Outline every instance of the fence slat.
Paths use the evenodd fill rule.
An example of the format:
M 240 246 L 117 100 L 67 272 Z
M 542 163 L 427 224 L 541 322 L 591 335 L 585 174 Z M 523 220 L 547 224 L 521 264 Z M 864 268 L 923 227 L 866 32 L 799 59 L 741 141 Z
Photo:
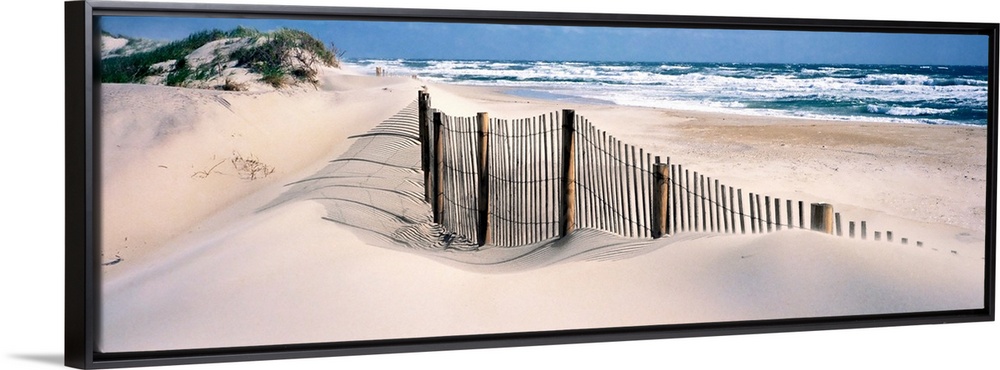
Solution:
M 522 220 L 523 214 L 523 199 L 519 194 L 521 193 L 523 186 L 519 181 L 523 175 L 521 146 L 522 122 L 516 119 L 506 120 L 505 133 L 508 137 L 507 144 L 507 164 L 508 172 L 506 184 L 507 197 L 509 206 L 505 207 L 507 211 L 507 219 L 505 232 L 508 238 L 508 245 L 513 246 L 524 244 L 521 234 L 524 228 L 518 222 Z
M 838 236 L 842 236 L 841 221 L 841 216 L 839 212 L 835 212 L 835 223 L 836 235 Z
M 763 213 L 761 207 L 762 207 L 761 196 L 760 194 L 756 194 L 757 207 L 758 223 L 758 229 L 762 234 L 764 231 L 764 222 Z
M 671 198 L 671 221 L 672 233 L 676 233 L 682 231 L 679 219 L 681 213 L 679 211 L 679 187 L 678 185 L 679 177 L 676 165 L 671 164 L 670 167 L 671 174 L 669 179 Z
M 805 215 L 804 208 L 804 202 L 802 201 L 798 201 L 799 222 L 799 226 L 800 230 L 805 228 L 804 213 Z
M 600 161 L 601 165 L 605 199 L 608 204 L 604 208 L 605 218 L 607 222 L 609 231 L 620 235 L 620 229 L 613 212 L 616 206 L 614 200 L 615 199 L 613 195 L 615 191 L 613 186 L 614 180 L 610 158 L 610 149 L 606 132 L 600 131 L 601 156 Z
M 764 209 L 766 213 L 766 222 L 767 232 L 772 232 L 772 217 L 770 205 L 770 198 L 769 196 L 765 196 L 765 200 Z
M 451 200 L 455 205 L 453 209 L 451 218 L 456 232 L 469 237 L 474 238 L 475 236 L 464 229 L 465 224 L 460 216 L 464 215 L 463 210 L 458 207 L 463 202 L 458 198 L 468 189 L 465 189 L 465 178 L 464 174 L 465 166 L 465 160 L 469 157 L 468 155 L 459 157 L 458 153 L 465 149 L 463 136 L 455 130 L 460 126 L 461 119 L 456 118 L 451 121 L 452 126 L 451 131 L 454 141 L 453 152 L 452 156 L 453 160 L 453 173 L 455 185 L 453 187 Z
M 474 153 L 468 151 L 466 143 L 466 135 L 457 130 L 464 128 L 464 118 L 457 118 L 451 122 L 455 125 L 452 132 L 455 136 L 456 143 L 455 148 L 456 167 L 455 176 L 458 184 L 455 188 L 453 201 L 456 205 L 454 213 L 454 222 L 456 230 L 463 235 L 469 236 L 472 240 L 476 240 L 475 234 L 469 232 L 466 228 L 468 224 L 465 219 L 467 209 L 458 207 L 466 205 L 465 199 L 459 199 L 469 193 L 466 180 L 467 169 L 466 161 L 470 158 L 474 158 L 474 155 L 467 155 L 459 156 L 459 153 Z
M 537 162 L 536 156 L 537 150 L 536 141 L 539 133 L 535 127 L 534 117 L 528 117 L 524 119 L 526 135 L 524 139 L 525 145 L 524 157 L 525 179 L 525 193 L 527 201 L 524 201 L 525 205 L 525 219 L 528 224 L 525 228 L 527 232 L 529 243 L 534 243 L 541 240 L 540 235 L 537 229 L 538 221 L 536 216 L 537 212 L 538 204 L 535 199 L 537 179 L 536 172 L 533 170 Z
M 641 204 L 643 228 L 642 236 L 645 238 L 651 237 L 650 233 L 652 229 L 652 225 L 650 211 L 650 192 L 646 189 L 651 189 L 650 180 L 650 176 L 651 167 L 649 155 L 640 148 L 639 151 L 639 159 L 640 167 L 639 171 L 641 180 L 640 185 L 640 191 L 638 195 L 641 200 Z
M 582 228 L 587 227 L 587 220 L 583 210 L 587 208 L 586 176 L 583 172 L 585 165 L 584 155 L 586 151 L 585 146 L 586 145 L 582 137 L 583 125 L 582 121 L 579 116 L 574 116 L 574 155 L 575 163 L 580 165 L 575 166 L 576 194 L 576 208 L 575 212 L 576 228 Z
M 685 221 L 687 231 L 696 231 L 695 226 L 692 209 L 692 197 L 690 175 L 690 171 L 686 169 L 684 171 L 684 176 L 686 200 L 685 208 L 687 213 L 687 217 Z
M 729 233 L 728 224 L 722 221 L 725 217 L 723 214 L 725 201 L 724 197 L 720 192 L 720 184 L 718 179 L 714 179 L 714 186 L 715 204 L 713 208 L 715 209 L 715 223 L 717 231 Z
M 673 220 L 673 216 L 672 212 L 673 202 L 672 198 L 674 194 L 672 194 L 673 190 L 671 183 L 672 184 L 673 179 L 669 177 L 666 180 L 667 185 L 666 189 L 670 192 L 666 198 L 667 204 L 667 220 L 666 224 L 668 234 L 673 235 L 676 231 L 672 226 Z M 671 160 L 669 156 L 667 156 L 665 166 L 666 164 L 666 172 L 668 176 L 673 176 L 672 171 Z
M 700 201 L 699 199 L 700 195 L 698 191 L 699 186 L 698 181 L 699 175 L 697 171 L 693 171 L 693 186 L 691 189 L 693 196 L 693 222 L 695 231 L 704 231 L 700 221 L 703 221 L 703 216 L 700 220 L 699 215 L 699 205 Z
M 556 141 L 558 116 L 557 112 L 551 112 L 542 117 L 544 133 L 546 134 L 543 136 L 545 148 L 545 172 L 544 177 L 547 179 L 544 185 L 546 213 L 545 215 L 546 219 L 545 230 L 546 236 L 550 238 L 558 236 L 557 226 L 558 222 L 558 201 L 556 197 L 556 190 L 561 182 L 558 176 L 557 168 L 558 156 L 555 154 L 559 151 L 557 141 Z
M 491 159 L 488 164 L 488 172 L 491 176 L 488 179 L 489 186 L 492 191 L 490 192 L 489 211 L 488 215 L 489 219 L 489 224 L 492 229 L 493 241 L 493 245 L 503 245 L 500 241 L 500 232 L 496 229 L 499 224 L 497 222 L 497 204 L 501 204 L 503 201 L 499 196 L 501 188 L 497 182 L 496 177 L 502 174 L 498 172 L 497 163 L 499 160 L 499 155 L 497 155 L 497 149 L 502 147 L 503 143 L 498 131 L 498 123 L 491 123 L 489 154 Z
M 515 191 L 517 191 L 517 186 L 516 182 L 510 181 L 516 179 L 517 173 L 517 166 L 513 164 L 516 159 L 516 134 L 514 131 L 515 120 L 505 120 L 503 125 L 498 128 L 505 138 L 503 150 L 503 157 L 505 164 L 504 178 L 508 180 L 502 182 L 502 188 L 505 205 L 507 206 L 503 207 L 503 226 L 502 231 L 504 235 L 504 245 L 512 246 L 517 244 L 515 232 L 518 226 L 514 224 L 520 208 L 515 199 Z
M 591 160 L 585 165 L 589 168 L 592 198 L 593 202 L 591 211 L 595 228 L 610 232 L 605 223 L 606 217 L 605 218 L 606 207 L 603 207 L 603 203 L 606 199 L 603 192 L 603 172 L 601 171 L 600 160 L 602 155 L 596 136 L 596 128 L 588 120 L 587 133 L 587 145 Z
M 740 218 L 740 226 L 741 234 L 745 234 L 744 216 L 743 205 L 742 189 L 738 189 L 738 202 Z M 732 192 L 730 190 L 730 196 L 732 196 Z M 735 222 L 733 226 L 735 229 Z
M 613 154 L 617 154 L 609 158 L 613 165 L 612 173 L 617 174 L 615 177 L 615 196 L 614 200 L 617 208 L 617 217 L 614 218 L 618 221 L 619 235 L 625 236 L 628 235 L 628 228 L 627 217 L 625 213 L 626 205 L 626 201 L 624 196 L 625 190 L 624 175 L 625 177 L 624 168 L 622 164 L 622 151 L 621 144 L 614 136 L 609 136 L 609 144 Z
M 474 238 L 475 236 L 464 229 L 464 221 L 461 217 L 464 211 L 458 207 L 463 202 L 459 198 L 461 193 L 466 191 L 465 186 L 465 177 L 463 174 L 465 167 L 465 159 L 469 157 L 468 155 L 459 157 L 458 153 L 465 149 L 464 144 L 463 136 L 455 131 L 463 120 L 456 118 L 451 120 L 450 134 L 454 144 L 451 149 L 453 151 L 451 156 L 453 168 L 452 173 L 454 183 L 450 200 L 454 203 L 450 217 L 451 223 L 454 227 L 455 231 L 463 235 Z
M 781 201 L 779 198 L 775 198 L 774 201 L 774 207 L 775 215 L 774 213 L 775 219 L 774 217 L 775 229 L 777 230 L 781 230 L 781 223 L 780 225 L 781 218 L 780 211 L 781 205 Z
M 642 209 L 645 208 L 642 204 L 641 190 L 642 177 L 641 165 L 642 157 L 637 155 L 637 147 L 633 145 L 630 146 L 631 156 L 630 161 L 631 165 L 632 181 L 632 189 L 630 195 L 634 206 L 631 218 L 635 226 L 635 237 L 642 237 L 644 226 L 642 220 L 643 220 Z
M 733 202 L 726 203 L 726 185 L 722 185 L 721 191 L 723 196 L 720 198 L 722 205 L 722 223 L 723 229 L 727 234 L 735 231 L 736 226 L 735 224 L 731 230 L 729 227 L 729 217 L 732 215 L 731 208 L 733 208 Z
M 705 178 L 703 174 L 697 177 L 698 182 L 699 181 L 700 200 L 701 206 L 701 211 L 702 231 L 710 231 L 707 227 L 706 207 L 707 207 L 705 191 Z
M 531 191 L 530 171 L 527 171 L 530 165 L 530 152 L 531 154 L 530 140 L 532 133 L 530 129 L 530 120 L 526 118 L 518 120 L 521 134 L 518 138 L 520 150 L 520 167 L 519 172 L 521 173 L 519 185 L 520 191 L 522 201 L 517 202 L 520 206 L 520 214 L 518 220 L 520 223 L 518 228 L 523 230 L 522 235 L 523 240 L 522 244 L 532 244 L 535 240 L 530 225 L 531 220 L 529 216 L 531 207 L 535 207 L 530 202 Z
M 790 200 L 786 200 L 786 204 L 787 218 L 786 224 L 789 229 L 794 229 L 793 219 L 793 215 L 792 200 L 788 199 Z
M 589 208 L 587 212 L 590 216 L 591 227 L 601 230 L 604 230 L 600 217 L 602 208 L 600 205 L 601 200 L 600 195 L 599 177 L 596 176 L 600 173 L 596 167 L 596 161 L 598 153 L 594 145 L 593 136 L 593 127 L 588 120 L 584 120 L 586 123 L 584 134 L 586 138 L 584 145 L 588 156 L 588 160 L 580 166 L 586 166 L 588 178 L 588 192 L 590 201 Z

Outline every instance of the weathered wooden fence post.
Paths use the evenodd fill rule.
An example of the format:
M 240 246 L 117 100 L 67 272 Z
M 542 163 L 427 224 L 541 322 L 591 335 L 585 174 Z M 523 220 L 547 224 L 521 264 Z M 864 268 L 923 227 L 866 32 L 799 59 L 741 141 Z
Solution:
M 431 151 L 432 143 L 429 133 L 431 124 L 433 120 L 431 109 L 430 95 L 425 91 L 418 91 L 418 120 L 419 136 L 421 147 L 421 168 L 424 173 L 425 193 L 425 200 L 429 203 L 433 200 L 432 190 L 432 172 L 430 166 L 432 162 L 431 156 L 432 150 Z
M 477 114 L 479 142 L 477 154 L 478 172 L 478 203 L 477 240 L 479 247 L 492 242 L 489 221 L 489 187 L 488 158 L 489 136 L 489 120 L 488 113 L 482 112 Z
M 668 234 L 667 227 L 669 221 L 667 208 L 669 196 L 669 164 L 660 163 L 660 158 L 658 156 L 653 167 L 654 184 L 653 189 L 653 204 L 652 217 L 653 221 L 652 238 L 659 238 Z
M 811 230 L 823 232 L 828 234 L 832 234 L 834 230 L 833 228 L 834 218 L 832 205 L 825 203 L 811 203 Z
M 564 237 L 575 229 L 576 195 L 575 162 L 575 131 L 574 127 L 575 119 L 575 111 L 566 109 L 562 111 L 562 131 L 561 176 L 562 180 L 559 218 L 560 224 L 559 236 Z
M 441 133 L 443 117 L 443 113 L 435 111 L 433 114 L 433 131 L 431 134 L 433 141 L 434 173 L 432 187 L 432 193 L 434 198 L 431 202 L 433 215 L 435 223 L 441 223 L 442 219 L 442 214 L 444 207 L 443 203 L 444 201 L 442 185 L 443 183 L 444 170 L 443 151 L 441 137 Z

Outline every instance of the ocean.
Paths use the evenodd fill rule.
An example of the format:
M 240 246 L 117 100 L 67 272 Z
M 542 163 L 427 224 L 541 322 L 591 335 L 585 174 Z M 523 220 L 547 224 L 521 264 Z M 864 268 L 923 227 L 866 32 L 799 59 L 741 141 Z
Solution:
M 596 101 L 621 105 L 772 116 L 865 121 L 936 124 L 987 125 L 987 66 L 790 64 L 722 63 L 598 62 L 354 59 L 345 64 L 374 75 L 375 66 L 383 66 L 389 74 L 405 76 L 415 75 L 428 80 L 450 83 L 499 87 L 514 95 L 573 101 Z

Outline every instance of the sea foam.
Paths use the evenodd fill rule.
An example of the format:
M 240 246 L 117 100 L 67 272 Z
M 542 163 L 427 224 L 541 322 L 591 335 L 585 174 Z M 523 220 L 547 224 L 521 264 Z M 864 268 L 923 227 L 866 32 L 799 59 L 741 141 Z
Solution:
M 987 120 L 987 68 L 972 66 L 944 66 L 703 63 L 543 61 L 357 59 L 349 61 L 362 70 L 374 70 L 373 66 L 385 66 L 390 74 L 415 75 L 427 80 L 448 83 L 508 87 L 514 91 L 533 91 L 540 95 L 575 97 L 582 101 L 601 101 L 624 105 L 761 115 L 900 122 L 985 125 Z

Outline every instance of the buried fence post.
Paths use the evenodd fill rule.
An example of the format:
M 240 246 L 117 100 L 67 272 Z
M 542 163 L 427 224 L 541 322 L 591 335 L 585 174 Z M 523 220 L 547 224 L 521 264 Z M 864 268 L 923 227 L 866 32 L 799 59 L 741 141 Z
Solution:
M 569 234 L 575 227 L 576 198 L 575 194 L 576 190 L 575 167 L 575 152 L 574 131 L 575 111 L 566 109 L 562 111 L 562 142 L 561 165 L 561 176 L 562 182 L 560 198 L 559 225 L 560 225 L 559 234 L 560 238 Z
M 831 234 L 833 233 L 833 206 L 826 203 L 811 203 L 811 230 Z
M 479 141 L 477 154 L 478 176 L 478 199 L 477 240 L 479 247 L 492 242 L 489 224 L 489 190 L 488 157 L 489 135 L 489 119 L 488 114 L 484 112 L 480 112 L 477 116 Z
M 653 189 L 653 208 L 652 215 L 653 221 L 652 238 L 658 238 L 667 235 L 668 216 L 667 207 L 669 196 L 669 165 L 658 162 L 660 161 L 658 156 L 653 168 L 654 184 Z

